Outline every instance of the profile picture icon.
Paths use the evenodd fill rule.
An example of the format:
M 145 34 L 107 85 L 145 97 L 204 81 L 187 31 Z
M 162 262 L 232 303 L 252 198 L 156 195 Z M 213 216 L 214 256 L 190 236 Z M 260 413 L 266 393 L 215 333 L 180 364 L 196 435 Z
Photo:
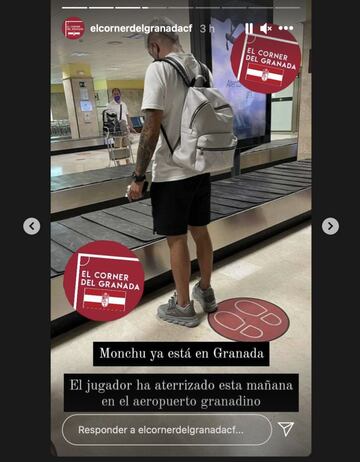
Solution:
M 84 35 L 85 29 L 85 25 L 84 21 L 77 17 L 70 17 L 66 19 L 65 19 L 62 24 L 62 31 L 65 37 L 71 40 L 75 40 L 79 39 Z

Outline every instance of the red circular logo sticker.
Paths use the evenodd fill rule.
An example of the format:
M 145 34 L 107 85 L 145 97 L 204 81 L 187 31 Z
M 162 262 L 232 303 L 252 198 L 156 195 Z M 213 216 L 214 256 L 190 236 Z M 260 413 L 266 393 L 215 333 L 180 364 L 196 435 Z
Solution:
M 66 296 L 70 303 L 78 313 L 89 319 L 97 321 L 110 321 L 123 317 L 136 307 L 140 300 L 144 289 L 144 272 L 141 263 L 134 253 L 126 247 L 113 241 L 96 241 L 82 247 L 72 255 L 66 266 L 63 283 Z
M 77 17 L 69 17 L 63 21 L 62 27 L 62 31 L 65 37 L 72 40 L 80 39 L 83 35 L 85 31 L 85 25 L 84 21 Z
M 217 311 L 208 315 L 209 325 L 220 335 L 231 340 L 247 342 L 265 342 L 273 340 L 281 336 L 288 330 L 289 324 L 289 320 L 286 314 L 282 309 L 270 302 L 261 299 L 251 298 L 232 298 L 219 303 Z
M 299 45 L 293 35 L 282 27 L 272 24 L 267 23 L 265 24 L 255 24 L 241 33 L 234 43 L 231 54 L 231 63 L 233 71 L 240 83 L 250 90 L 259 93 L 273 93 L 281 91 L 290 85 L 295 79 L 298 73 L 301 61 L 301 53 Z

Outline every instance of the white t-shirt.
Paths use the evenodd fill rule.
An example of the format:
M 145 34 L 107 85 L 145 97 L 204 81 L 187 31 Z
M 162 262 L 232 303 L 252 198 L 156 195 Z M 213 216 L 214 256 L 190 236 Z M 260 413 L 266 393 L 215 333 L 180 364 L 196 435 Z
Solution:
M 155 61 L 149 65 L 145 74 L 144 91 L 142 105 L 142 110 L 151 109 L 164 110 L 162 123 L 171 146 L 175 147 L 180 135 L 182 110 L 187 92 L 187 88 L 178 72 L 169 63 L 159 62 Z M 153 158 L 152 173 L 152 181 L 157 182 L 174 181 L 187 178 L 198 175 L 196 172 L 180 167 L 173 162 L 171 152 L 161 132 L 160 134 Z M 201 71 L 200 67 L 192 54 L 180 53 L 171 53 L 166 56 L 175 56 L 181 59 L 188 72 L 188 76 L 191 80 L 193 76 L 198 75 Z
M 121 119 L 125 121 L 127 125 L 128 123 L 127 117 L 129 113 L 127 106 L 122 100 L 120 104 L 114 100 L 112 100 L 107 104 L 106 109 L 109 112 L 116 113 L 119 121 L 120 119 L 120 105 L 122 106 L 122 114 Z

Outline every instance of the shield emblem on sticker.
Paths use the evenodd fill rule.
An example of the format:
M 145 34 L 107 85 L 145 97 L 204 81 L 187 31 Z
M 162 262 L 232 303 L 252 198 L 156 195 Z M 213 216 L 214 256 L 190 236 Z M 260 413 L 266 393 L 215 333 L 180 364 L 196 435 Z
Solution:
M 261 81 L 267 81 L 267 80 L 269 76 L 269 71 L 268 69 L 264 69 L 262 73 L 261 79 L 263 80 Z
M 101 304 L 103 308 L 106 308 L 109 304 L 109 294 L 105 292 L 102 296 Z

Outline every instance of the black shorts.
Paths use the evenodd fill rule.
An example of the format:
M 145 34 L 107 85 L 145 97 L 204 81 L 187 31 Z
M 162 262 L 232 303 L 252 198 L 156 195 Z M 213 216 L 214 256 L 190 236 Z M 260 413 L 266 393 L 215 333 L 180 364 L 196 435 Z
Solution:
M 206 173 L 181 180 L 164 182 L 156 182 L 151 184 L 150 193 L 151 198 L 154 227 L 154 232 L 163 236 L 187 234 L 188 225 L 193 226 L 206 226 L 210 221 L 210 197 L 211 193 L 210 174 Z

